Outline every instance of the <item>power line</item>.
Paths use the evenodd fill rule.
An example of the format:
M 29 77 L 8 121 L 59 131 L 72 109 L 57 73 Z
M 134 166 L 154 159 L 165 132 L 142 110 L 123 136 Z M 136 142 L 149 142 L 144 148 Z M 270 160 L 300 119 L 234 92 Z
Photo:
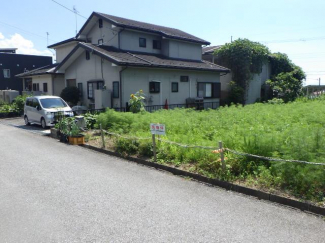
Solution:
M 75 11 L 69 8 L 54 0 L 50 0 L 53 2 L 57 4 L 71 12 L 83 18 L 88 19 L 88 18 L 82 15 L 81 15 Z
M 303 42 L 317 40 L 324 40 L 325 38 L 325 36 L 321 36 L 319 37 L 304 38 L 296 39 L 292 39 L 280 40 L 264 41 L 259 41 L 259 42 L 267 44 L 274 43 L 280 43 L 297 42 Z
M 41 38 L 47 39 L 47 37 L 39 35 L 40 34 L 36 34 L 20 28 L 6 23 L 1 21 L 0 20 L 0 24 L 6 25 L 13 28 L 17 29 L 31 35 L 37 36 Z M 50 39 L 47 40 L 51 40 L 55 42 L 56 42 L 56 40 Z

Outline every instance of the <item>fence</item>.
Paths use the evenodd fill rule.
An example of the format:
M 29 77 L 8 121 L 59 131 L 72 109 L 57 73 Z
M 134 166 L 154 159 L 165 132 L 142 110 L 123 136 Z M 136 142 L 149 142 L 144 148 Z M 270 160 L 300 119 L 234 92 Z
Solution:
M 162 109 L 166 109 L 185 108 L 193 108 L 197 110 L 212 109 L 217 109 L 220 105 L 220 103 L 218 102 L 204 102 L 200 103 L 195 103 L 179 104 L 159 105 L 144 106 L 144 109 L 148 112 L 153 112 Z M 121 112 L 127 112 L 129 111 L 129 107 L 121 107 L 119 108 L 114 108 L 114 110 Z
M 263 156 L 246 153 L 223 147 L 223 144 L 220 140 L 216 146 L 214 147 L 210 146 L 206 146 L 194 145 L 183 144 L 176 142 L 163 139 L 162 139 L 158 137 L 157 141 L 185 148 L 195 148 L 211 150 L 212 153 L 220 154 L 220 158 L 222 163 L 222 167 L 224 171 L 226 167 L 224 157 L 225 152 L 231 153 L 240 156 L 256 158 L 263 160 L 282 162 L 296 163 L 307 164 L 312 165 L 325 166 L 325 163 L 312 162 L 297 160 L 290 160 L 278 158 L 265 157 Z M 105 134 L 122 138 L 126 139 L 137 140 L 152 140 L 153 146 L 154 158 L 155 163 L 157 159 L 156 154 L 156 141 L 155 134 L 152 134 L 152 137 L 135 137 L 125 136 L 115 133 L 106 131 L 102 129 L 100 124 L 102 148 L 105 148 L 105 143 L 104 134 Z

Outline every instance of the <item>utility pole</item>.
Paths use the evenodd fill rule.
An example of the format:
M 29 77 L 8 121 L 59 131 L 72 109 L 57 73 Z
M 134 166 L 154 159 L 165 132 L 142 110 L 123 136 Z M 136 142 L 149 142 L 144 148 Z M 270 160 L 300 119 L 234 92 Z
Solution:
M 232 42 L 233 37 L 231 35 L 231 44 Z
M 321 78 L 319 78 L 319 95 L 321 95 Z

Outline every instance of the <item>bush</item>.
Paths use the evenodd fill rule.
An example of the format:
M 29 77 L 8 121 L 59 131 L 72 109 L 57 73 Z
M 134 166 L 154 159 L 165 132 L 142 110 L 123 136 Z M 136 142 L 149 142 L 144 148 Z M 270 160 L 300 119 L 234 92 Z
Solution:
M 163 139 L 185 144 L 217 147 L 218 141 L 223 141 L 225 147 L 239 151 L 269 157 L 300 160 L 325 163 L 325 112 L 321 112 L 325 105 L 325 96 L 312 100 L 300 99 L 296 101 L 284 104 L 281 100 L 274 100 L 269 103 L 261 103 L 244 106 L 237 106 L 221 107 L 217 110 L 206 110 L 198 112 L 191 109 L 160 110 L 153 113 L 122 113 L 110 109 L 98 116 L 98 124 L 101 123 L 105 129 L 128 136 L 145 137 L 150 137 L 150 123 L 161 123 L 166 125 L 166 136 L 162 136 Z M 226 153 L 227 174 L 222 173 L 219 155 L 214 154 L 209 150 L 184 148 L 162 142 L 157 142 L 157 157 L 159 162 L 167 162 L 176 166 L 185 165 L 195 169 L 195 172 L 211 177 L 232 180 L 249 178 L 263 187 L 280 187 L 308 199 L 323 200 L 325 189 L 325 166 L 320 166 L 290 163 L 274 162 Z M 150 140 L 139 140 L 139 142 L 118 140 L 115 145 L 120 153 L 135 154 L 147 156 L 152 156 L 152 149 L 150 145 Z
M 67 102 L 72 106 L 77 105 L 80 99 L 79 93 L 79 89 L 76 87 L 67 87 L 63 89 L 60 95 L 61 98 Z

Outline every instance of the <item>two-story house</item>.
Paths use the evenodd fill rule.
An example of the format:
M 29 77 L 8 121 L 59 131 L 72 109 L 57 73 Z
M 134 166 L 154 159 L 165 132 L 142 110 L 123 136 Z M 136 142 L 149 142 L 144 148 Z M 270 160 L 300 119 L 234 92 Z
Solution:
M 246 104 L 251 104 L 257 101 L 262 99 L 263 97 L 267 97 L 267 92 L 269 92 L 268 88 L 265 83 L 270 79 L 271 71 L 271 67 L 269 63 L 263 65 L 261 73 L 253 75 L 248 85 L 246 92 Z M 230 72 L 220 77 L 221 87 L 221 93 L 220 100 L 222 105 L 227 103 L 230 90 L 230 83 L 232 80 L 232 73 Z M 217 61 L 215 57 L 214 52 L 219 49 L 223 45 L 218 45 L 216 46 L 207 46 L 202 49 L 202 59 L 213 63 L 217 64 Z
M 41 67 L 47 65 L 52 64 L 52 57 L 46 56 L 30 55 L 20 54 L 16 54 L 17 48 L 0 48 L 0 90 L 4 90 L 8 89 L 15 90 L 21 92 L 26 89 L 21 81 L 16 75 L 23 72 Z
M 53 75 L 64 75 L 64 86 L 75 86 L 79 88 L 83 105 L 94 107 L 107 106 L 117 108 L 126 106 L 131 94 L 142 89 L 146 97 L 146 105 L 164 105 L 167 99 L 168 104 L 185 104 L 187 99 L 201 97 L 206 101 L 218 104 L 220 96 L 220 73 L 228 73 L 230 69 L 202 60 L 202 46 L 211 44 L 204 40 L 179 30 L 99 13 L 94 11 L 82 27 L 76 37 L 50 46 L 56 50 L 58 65 L 51 71 Z M 55 79 L 53 86 L 56 86 Z

